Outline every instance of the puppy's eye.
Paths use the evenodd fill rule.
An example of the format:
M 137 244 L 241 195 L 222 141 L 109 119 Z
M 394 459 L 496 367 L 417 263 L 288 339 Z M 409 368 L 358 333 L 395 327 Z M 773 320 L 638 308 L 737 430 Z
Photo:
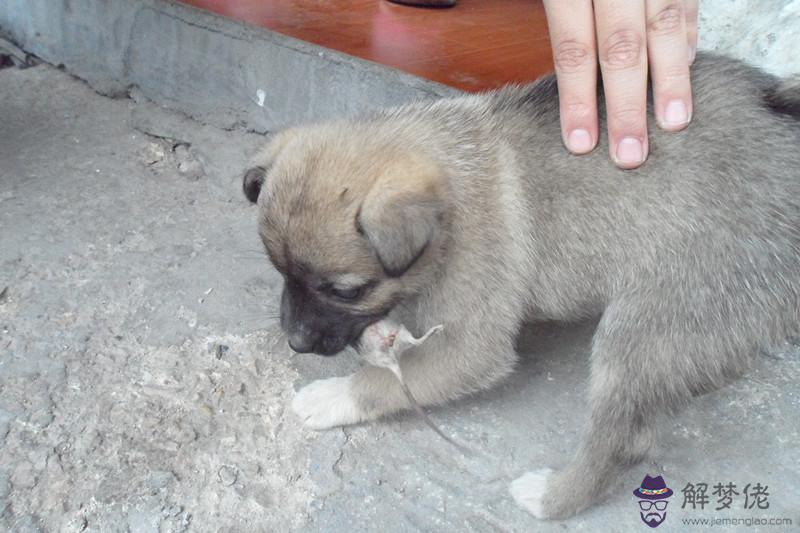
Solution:
M 342 288 L 330 287 L 330 293 L 334 296 L 342 300 L 350 301 L 358 299 L 363 293 L 363 287 Z

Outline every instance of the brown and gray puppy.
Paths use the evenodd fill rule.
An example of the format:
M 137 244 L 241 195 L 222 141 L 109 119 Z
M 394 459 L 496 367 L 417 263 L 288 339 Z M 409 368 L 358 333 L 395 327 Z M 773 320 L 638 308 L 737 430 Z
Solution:
M 588 156 L 572 157 L 561 147 L 556 86 L 551 76 L 529 86 L 387 110 L 352 119 L 291 129 L 276 135 L 245 176 L 244 193 L 259 206 L 259 231 L 273 264 L 285 277 L 280 319 L 294 350 L 331 355 L 356 342 L 366 326 L 389 314 L 417 334 L 444 323 L 443 333 L 405 355 L 401 367 L 414 396 L 424 405 L 438 404 L 493 385 L 514 369 L 516 335 L 525 319 L 572 320 L 600 316 L 591 351 L 590 425 L 572 463 L 562 471 L 537 470 L 512 483 L 512 496 L 538 518 L 564 518 L 591 505 L 600 491 L 573 491 L 574 486 L 608 487 L 622 469 L 641 460 L 653 443 L 656 415 L 681 409 L 693 396 L 713 390 L 742 374 L 764 348 L 800 332 L 800 90 L 736 61 L 701 54 L 692 70 L 696 114 L 687 131 L 669 135 L 652 126 L 650 160 L 638 171 L 620 171 L 608 159 L 605 144 Z M 298 392 L 292 407 L 309 427 L 321 429 L 372 419 L 410 407 L 398 383 L 388 370 L 367 366 L 352 376 L 317 381 Z

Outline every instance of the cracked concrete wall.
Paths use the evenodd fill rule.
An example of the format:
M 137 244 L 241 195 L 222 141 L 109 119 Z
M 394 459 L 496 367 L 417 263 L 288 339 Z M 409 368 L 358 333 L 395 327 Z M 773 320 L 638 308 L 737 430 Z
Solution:
M 184 5 L 164 0 L 6 0 L 0 4 L 0 28 L 24 49 L 54 64 L 63 64 L 67 71 L 87 81 L 99 92 L 112 96 L 126 92 L 130 86 L 137 86 L 148 98 L 200 120 L 228 129 L 237 128 L 261 132 L 273 130 L 289 123 L 321 119 L 418 99 L 435 98 L 458 91 L 365 61 L 213 15 Z

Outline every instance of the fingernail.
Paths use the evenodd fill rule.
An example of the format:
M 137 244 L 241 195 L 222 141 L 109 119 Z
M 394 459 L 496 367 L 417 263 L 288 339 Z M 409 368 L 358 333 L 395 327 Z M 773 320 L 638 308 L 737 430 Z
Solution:
M 682 126 L 688 123 L 688 111 L 685 103 L 681 100 L 671 100 L 667 105 L 665 109 L 663 121 L 665 126 Z
M 630 165 L 637 165 L 643 162 L 644 158 L 643 146 L 640 140 L 632 137 L 626 137 L 621 140 L 617 146 L 616 155 L 617 162 L 623 166 Z
M 688 50 L 688 59 L 690 66 L 694 62 L 696 55 L 696 49 L 694 46 L 690 46 Z
M 575 129 L 569 134 L 567 144 L 570 151 L 579 154 L 583 154 L 592 150 L 593 146 L 591 137 L 588 131 L 583 129 Z

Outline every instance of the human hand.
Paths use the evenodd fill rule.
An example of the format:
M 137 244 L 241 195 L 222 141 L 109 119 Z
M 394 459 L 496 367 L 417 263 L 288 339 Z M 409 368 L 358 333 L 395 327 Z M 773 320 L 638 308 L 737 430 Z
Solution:
M 544 0 L 552 46 L 559 93 L 562 135 L 566 146 L 574 154 L 586 154 L 596 147 L 599 136 L 597 104 L 597 66 L 599 61 L 605 95 L 610 156 L 619 167 L 628 169 L 640 166 L 648 155 L 647 122 L 647 91 L 648 67 L 652 81 L 655 116 L 659 126 L 666 131 L 679 131 L 687 126 L 692 117 L 692 98 L 688 66 L 693 62 L 696 50 L 698 0 Z

